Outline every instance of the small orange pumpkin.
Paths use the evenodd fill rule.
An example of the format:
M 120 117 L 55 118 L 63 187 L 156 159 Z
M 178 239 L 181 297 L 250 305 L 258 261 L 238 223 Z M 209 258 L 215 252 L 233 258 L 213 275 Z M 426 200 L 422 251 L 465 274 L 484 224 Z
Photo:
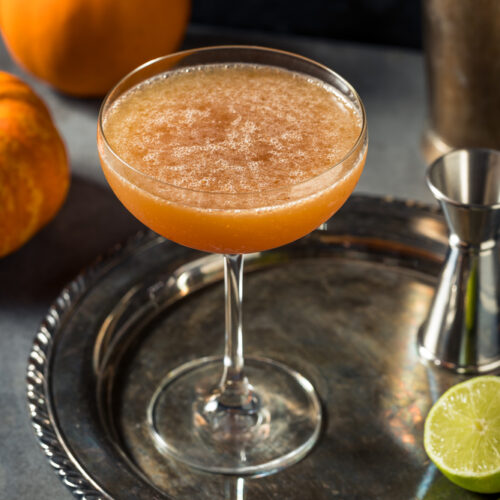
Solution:
M 104 94 L 123 76 L 134 68 L 150 59 L 165 55 L 175 50 L 182 40 L 190 13 L 190 0 L 1 0 L 0 5 L 0 19 L 3 37 L 12 56 L 21 66 L 60 91 L 76 96 L 99 96 Z
M 64 144 L 43 101 L 34 93 L 28 85 L 15 76 L 0 71 L 0 257 L 13 251 L 22 245 L 52 218 L 60 208 L 67 194 L 70 178 L 67 155 Z

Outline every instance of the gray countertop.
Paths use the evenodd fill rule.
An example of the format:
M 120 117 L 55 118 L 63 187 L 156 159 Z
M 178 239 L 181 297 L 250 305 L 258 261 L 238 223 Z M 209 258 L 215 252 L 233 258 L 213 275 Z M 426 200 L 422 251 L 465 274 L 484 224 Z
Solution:
M 26 406 L 25 387 L 26 360 L 37 326 L 61 288 L 103 251 L 140 229 L 141 225 L 120 204 L 107 186 L 100 168 L 95 142 L 96 122 L 99 104 L 98 100 L 79 100 L 62 96 L 22 72 L 11 60 L 0 44 L 0 69 L 18 74 L 31 84 L 46 101 L 65 140 L 71 160 L 72 184 L 67 201 L 57 217 L 22 249 L 0 261 L 0 408 L 0 500 L 69 499 L 70 495 L 51 468 L 40 449 L 31 427 Z M 424 164 L 420 154 L 419 143 L 425 117 L 425 96 L 422 54 L 416 52 L 295 37 L 278 37 L 262 34 L 221 31 L 191 26 L 183 46 L 190 47 L 227 43 L 264 45 L 293 51 L 322 62 L 348 79 L 358 91 L 365 104 L 368 118 L 370 143 L 367 163 L 356 192 L 414 199 L 429 202 L 433 199 L 424 184 Z

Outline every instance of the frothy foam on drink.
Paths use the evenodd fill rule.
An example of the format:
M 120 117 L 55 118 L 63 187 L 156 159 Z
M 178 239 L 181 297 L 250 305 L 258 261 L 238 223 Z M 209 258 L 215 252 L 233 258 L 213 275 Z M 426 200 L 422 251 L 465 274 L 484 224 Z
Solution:
M 317 80 L 278 68 L 240 64 L 228 66 L 216 65 L 191 68 L 187 71 L 176 71 L 155 77 L 135 87 L 120 97 L 106 113 L 104 124 L 104 133 L 113 150 L 132 167 L 155 179 L 178 187 L 210 192 L 233 193 L 262 191 L 299 183 L 320 174 L 344 159 L 356 142 L 361 132 L 361 115 L 341 94 Z

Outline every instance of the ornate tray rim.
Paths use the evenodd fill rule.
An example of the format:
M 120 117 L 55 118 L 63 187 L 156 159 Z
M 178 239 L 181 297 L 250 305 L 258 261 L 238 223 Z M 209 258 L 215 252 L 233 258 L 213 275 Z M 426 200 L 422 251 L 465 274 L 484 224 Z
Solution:
M 77 459 L 72 455 L 59 431 L 56 414 L 51 404 L 50 389 L 47 378 L 50 368 L 55 336 L 72 307 L 85 293 L 90 282 L 109 266 L 148 239 L 152 241 L 161 237 L 148 230 L 142 230 L 123 242 L 116 245 L 98 257 L 91 265 L 84 269 L 70 282 L 65 286 L 49 308 L 37 331 L 29 354 L 26 377 L 28 410 L 35 435 L 50 464 L 63 483 L 78 500 L 112 500 L 114 499 L 92 480 Z M 433 215 L 440 213 L 439 208 L 422 202 L 396 199 L 390 196 L 381 197 L 368 195 L 353 195 L 350 199 L 351 203 L 356 202 L 361 203 L 366 202 L 380 205 L 386 209 L 392 208 L 421 211 Z

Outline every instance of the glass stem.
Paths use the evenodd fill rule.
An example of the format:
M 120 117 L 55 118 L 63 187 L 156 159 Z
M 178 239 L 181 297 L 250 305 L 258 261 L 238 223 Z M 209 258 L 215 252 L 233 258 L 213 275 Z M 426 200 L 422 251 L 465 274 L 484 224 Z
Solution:
M 218 399 L 219 403 L 226 407 L 244 409 L 252 405 L 252 393 L 244 372 L 243 341 L 242 322 L 243 264 L 244 256 L 240 254 L 225 254 L 224 259 L 225 299 L 225 348 L 223 373 L 219 385 L 220 395 Z

